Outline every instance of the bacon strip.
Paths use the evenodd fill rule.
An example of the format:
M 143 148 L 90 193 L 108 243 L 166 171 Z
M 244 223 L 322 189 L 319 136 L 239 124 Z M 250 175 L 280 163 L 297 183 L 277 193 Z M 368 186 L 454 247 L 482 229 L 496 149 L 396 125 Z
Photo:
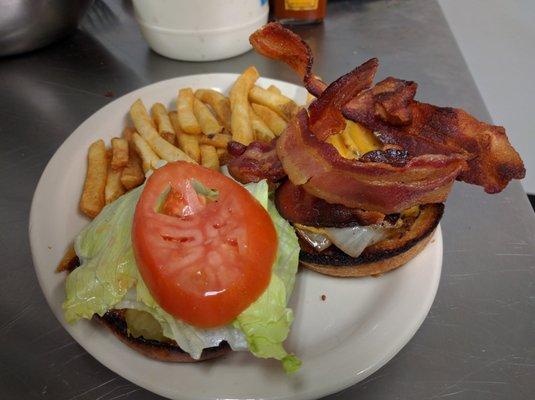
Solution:
M 303 109 L 290 123 L 288 127 L 277 141 L 277 153 L 290 180 L 296 185 L 302 185 L 307 192 L 330 203 L 339 204 L 349 207 L 381 212 L 387 214 L 400 212 L 416 204 L 437 203 L 445 201 L 455 179 L 466 165 L 465 159 L 457 155 L 423 155 L 412 159 L 403 166 L 394 166 L 386 163 L 366 162 L 346 159 L 340 156 L 336 149 L 327 143 L 320 141 L 308 128 L 308 115 Z
M 311 103 L 309 107 L 309 128 L 316 136 L 320 140 L 324 140 L 334 134 L 338 133 L 344 129 L 346 122 L 340 110 L 342 106 L 360 92 L 370 87 L 378 67 L 378 59 L 372 58 L 345 75 L 339 78 L 327 87 L 316 100 Z
M 313 58 L 309 47 L 296 35 L 277 24 L 270 24 L 251 35 L 251 43 L 256 50 L 267 57 L 283 61 L 296 71 L 305 83 L 305 87 L 318 98 L 310 106 L 310 117 L 304 109 L 292 120 L 277 141 L 277 154 L 293 185 L 301 185 L 308 193 L 329 203 L 385 213 L 395 213 L 417 204 L 444 202 L 456 178 L 483 186 L 488 193 L 501 191 L 510 179 L 523 177 L 525 172 L 522 162 L 508 141 L 504 129 L 480 122 L 462 110 L 438 107 L 414 101 L 417 84 L 389 77 L 370 89 L 377 66 L 377 59 L 372 59 L 327 87 L 310 83 L 319 81 L 311 72 Z M 379 133 L 383 143 L 399 146 L 413 158 L 407 160 L 407 154 L 379 152 L 365 156 L 362 160 L 349 160 L 341 157 L 334 147 L 322 140 L 344 128 L 342 115 Z
M 377 116 L 387 123 L 394 125 L 405 125 L 411 122 L 412 114 L 408 106 L 415 96 L 417 85 L 415 82 L 401 80 L 389 77 L 384 80 L 379 84 L 375 85 L 371 90 L 375 103 L 375 112 Z
M 268 143 L 256 141 L 247 146 L 237 142 L 232 141 L 227 144 L 229 154 L 234 157 L 228 162 L 227 166 L 230 174 L 241 183 L 258 182 L 263 179 L 267 179 L 269 183 L 275 183 L 287 176 L 276 153 L 275 144 L 275 138 L 272 142 Z
M 311 195 L 301 186 L 294 185 L 287 179 L 282 185 L 278 187 L 275 193 L 275 204 L 279 212 L 283 218 L 293 223 L 297 223 L 308 226 L 319 227 L 335 227 L 339 228 L 353 226 L 357 224 L 362 226 L 381 223 L 384 219 L 385 215 L 381 213 L 354 208 L 350 208 L 339 204 L 332 204 Z
M 311 72 L 313 61 L 313 56 L 310 47 L 297 35 L 284 27 L 278 23 L 273 22 L 265 25 L 250 36 L 249 41 L 256 51 L 266 57 L 284 62 L 292 68 L 299 76 L 303 81 L 307 90 L 313 95 L 317 97 L 324 91 L 327 85 Z
M 364 162 L 389 163 L 388 164 L 396 166 L 404 166 L 409 160 L 407 151 L 398 149 L 390 148 L 391 149 L 369 151 L 359 158 L 359 161 Z
M 444 201 L 455 178 L 465 165 L 464 160 L 457 156 L 425 156 L 409 161 L 405 166 L 394 166 L 386 163 L 354 161 L 342 158 L 332 146 L 320 140 L 342 129 L 345 124 L 340 109 L 351 98 L 371 85 L 378 63 L 376 59 L 372 59 L 336 81 L 320 93 L 311 92 L 319 97 L 310 106 L 310 130 L 307 112 L 302 110 L 290 123 L 277 142 L 277 153 L 285 170 L 293 184 L 300 185 L 310 194 L 331 203 L 385 213 L 397 212 L 416 204 Z M 312 57 L 310 49 L 298 36 L 276 24 L 269 24 L 251 36 L 251 43 L 255 49 L 265 56 L 285 62 L 302 77 L 307 88 L 311 73 Z M 397 114 L 397 110 L 385 100 L 383 107 L 385 113 Z M 401 115 L 397 118 L 402 121 L 408 117 Z
M 511 179 L 522 179 L 526 173 L 521 158 L 508 141 L 504 128 L 479 121 L 461 109 L 441 107 L 419 102 L 413 100 L 416 90 L 416 84 L 394 78 L 387 78 L 372 88 L 362 92 L 343 107 L 342 111 L 345 117 L 362 124 L 377 133 L 383 143 L 396 144 L 408 151 L 411 156 L 427 154 L 458 154 L 467 160 L 468 168 L 459 175 L 457 179 L 484 187 L 487 193 L 497 193 L 504 189 Z

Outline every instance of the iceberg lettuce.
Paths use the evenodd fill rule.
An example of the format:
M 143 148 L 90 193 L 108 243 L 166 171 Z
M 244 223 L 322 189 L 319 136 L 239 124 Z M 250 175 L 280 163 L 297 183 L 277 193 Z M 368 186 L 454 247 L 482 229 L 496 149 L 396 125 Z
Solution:
M 274 204 L 268 198 L 268 186 L 265 180 L 255 184 L 249 184 L 245 186 L 255 198 L 257 198 L 268 211 L 276 229 L 278 240 L 278 250 L 269 286 L 262 295 L 236 318 L 234 325 L 243 331 L 247 339 L 250 351 L 258 357 L 267 358 L 274 358 L 282 361 L 284 369 L 289 373 L 297 371 L 302 363 L 297 357 L 287 354 L 282 345 L 288 334 L 293 318 L 292 310 L 286 306 L 293 288 L 297 271 L 299 252 L 299 247 L 295 232 L 289 223 L 280 216 Z
M 66 279 L 66 299 L 63 305 L 64 315 L 67 322 L 72 323 L 81 318 L 91 318 L 95 313 L 102 316 L 109 309 L 123 298 L 130 288 L 134 286 L 138 280 L 138 273 L 134 257 L 130 235 L 135 207 L 144 186 L 137 188 L 122 196 L 116 201 L 106 206 L 94 220 L 82 230 L 75 240 L 74 247 L 80 262 L 80 267 L 71 272 Z
M 66 299 L 63 305 L 65 319 L 71 324 L 82 318 L 91 318 L 93 314 L 103 315 L 107 310 L 114 308 L 129 308 L 147 312 L 161 325 L 163 335 L 176 341 L 179 346 L 194 358 L 199 358 L 204 348 L 216 346 L 222 341 L 227 341 L 234 350 L 249 349 L 256 357 L 280 359 L 286 372 L 295 372 L 300 366 L 299 359 L 285 351 L 282 344 L 287 337 L 293 318 L 292 310 L 286 307 L 293 288 L 298 264 L 299 247 L 294 230 L 278 213 L 269 195 L 267 182 L 262 182 L 245 185 L 248 191 L 266 208 L 276 228 L 278 240 L 278 250 L 269 285 L 265 292 L 229 325 L 212 329 L 200 329 L 178 320 L 163 310 L 155 301 L 141 278 L 134 258 L 130 234 L 135 206 L 143 190 L 142 186 L 122 196 L 103 210 L 75 239 L 75 249 L 81 264 L 66 279 Z

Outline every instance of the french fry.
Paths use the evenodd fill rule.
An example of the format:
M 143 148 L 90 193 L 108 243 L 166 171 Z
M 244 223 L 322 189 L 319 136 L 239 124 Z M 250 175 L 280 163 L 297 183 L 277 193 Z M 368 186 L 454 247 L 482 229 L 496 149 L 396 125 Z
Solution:
M 181 129 L 186 133 L 191 134 L 201 134 L 202 132 L 201 127 L 198 122 L 194 114 L 193 107 L 194 97 L 193 92 L 191 88 L 185 88 L 179 90 L 177 101 L 177 105 L 178 117 Z
M 247 145 L 254 140 L 254 133 L 251 122 L 250 112 L 250 108 L 248 100 L 248 94 L 259 76 L 258 72 L 255 67 L 251 66 L 245 70 L 235 82 L 230 92 L 231 116 L 231 131 L 233 139 L 234 140 L 243 144 Z
M 232 140 L 231 135 L 225 134 L 214 134 L 212 135 L 203 135 L 199 137 L 199 141 L 201 145 L 202 144 L 211 145 L 219 149 L 219 148 L 224 149 L 226 150 L 228 143 Z
M 276 112 L 265 106 L 258 104 L 253 103 L 251 106 L 256 114 L 261 118 L 276 136 L 278 136 L 285 130 L 287 126 L 287 122 L 280 116 Z
M 176 137 L 178 144 L 179 148 L 183 151 L 196 162 L 199 163 L 201 160 L 201 156 L 198 137 L 202 137 L 197 135 L 190 135 L 185 133 L 181 130 L 180 125 L 178 120 L 178 116 L 176 111 L 169 112 L 169 117 L 174 128 L 176 133 Z
M 194 162 L 188 155 L 178 148 L 174 146 L 161 137 L 150 123 L 151 120 L 143 103 L 139 98 L 130 108 L 130 115 L 138 132 L 146 141 L 155 153 L 161 158 L 170 162 L 180 160 L 190 162 Z
M 200 145 L 201 159 L 201 165 L 207 168 L 213 169 L 219 171 L 220 166 L 219 161 L 218 155 L 215 147 L 208 145 Z
M 142 161 L 142 167 L 144 172 L 155 168 L 158 161 L 160 160 L 158 156 L 151 148 L 147 141 L 136 132 L 132 137 L 132 141 L 135 148 Z
M 265 142 L 270 142 L 275 136 L 271 130 L 264 122 L 254 111 L 251 107 L 250 112 L 251 122 L 255 135 L 255 139 Z
M 145 178 L 142 167 L 142 163 L 140 157 L 134 149 L 131 149 L 130 152 L 128 164 L 122 169 L 120 179 L 122 184 L 126 190 L 130 190 L 138 186 L 144 182 Z
M 170 120 L 177 137 L 177 139 L 179 135 L 184 134 L 184 133 L 180 127 L 179 121 L 178 119 L 178 115 L 177 111 L 170 111 L 168 114 L 168 116 Z
M 123 169 L 121 175 L 121 181 L 122 185 L 127 189 L 125 190 L 130 190 L 138 186 L 144 182 L 145 176 L 142 167 L 142 162 L 139 156 L 137 151 L 134 149 L 134 145 L 132 139 L 135 130 L 129 127 L 125 127 L 122 134 L 123 138 L 129 143 L 129 156 L 128 163 Z
M 126 192 L 121 182 L 121 178 L 122 170 L 112 168 L 111 163 L 108 168 L 108 171 L 105 189 L 105 203 L 109 204 Z
M 112 151 L 111 168 L 115 169 L 119 169 L 127 165 L 129 156 L 128 141 L 123 138 L 112 138 L 111 143 Z
M 249 92 L 249 99 L 251 103 L 255 103 L 263 105 L 271 109 L 276 112 L 288 121 L 299 111 L 299 108 L 295 102 L 289 98 L 281 94 L 278 94 L 262 88 L 258 86 L 253 86 Z
M 230 156 L 227 150 L 222 148 L 216 148 L 216 150 L 219 160 L 219 164 L 222 165 L 226 165 L 230 159 Z
M 176 138 L 175 133 L 171 132 L 163 131 L 160 135 L 162 138 L 174 146 L 176 146 Z
M 129 154 L 131 153 L 132 137 L 135 132 L 136 132 L 135 129 L 134 129 L 130 127 L 126 127 L 123 129 L 122 136 L 128 142 L 129 146 Z
M 173 145 L 175 145 L 175 133 L 172 125 L 169 119 L 167 110 L 165 106 L 161 103 L 155 103 L 151 109 L 152 116 L 156 124 L 158 132 L 164 139 Z
M 202 132 L 207 135 L 219 133 L 223 130 L 223 127 L 212 113 L 208 107 L 203 102 L 196 98 L 194 98 L 193 103 L 193 108 L 194 114 L 198 122 L 201 127 Z
M 227 132 L 231 132 L 231 111 L 230 102 L 228 98 L 219 92 L 215 90 L 209 89 L 200 89 L 195 91 L 195 97 L 205 103 L 209 105 L 214 112 L 216 116 L 219 121 L 223 126 Z
M 196 136 L 183 133 L 177 137 L 178 144 L 181 149 L 198 164 L 201 160 L 201 152 L 198 140 Z
M 74 249 L 74 246 L 71 244 L 58 264 L 55 271 L 59 273 L 59 272 L 66 271 L 71 271 L 75 266 L 78 260 L 77 255 Z
M 105 145 L 103 140 L 98 140 L 90 145 L 87 158 L 88 162 L 86 177 L 83 190 L 80 201 L 79 207 L 82 212 L 91 218 L 96 217 L 105 204 L 105 198 L 104 194 L 107 177 L 107 158 Z
M 274 85 L 270 85 L 267 89 L 269 91 L 276 94 L 282 95 L 282 94 L 281 90 L 278 87 Z

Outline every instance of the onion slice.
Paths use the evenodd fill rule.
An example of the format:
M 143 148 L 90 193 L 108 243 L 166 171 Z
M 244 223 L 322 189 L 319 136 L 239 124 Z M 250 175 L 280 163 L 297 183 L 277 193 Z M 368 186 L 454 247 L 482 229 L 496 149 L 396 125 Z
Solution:
M 329 247 L 332 243 L 327 236 L 321 233 L 313 232 L 305 228 L 296 228 L 298 235 L 302 238 L 316 250 L 320 252 L 324 250 Z
M 398 227 L 398 224 L 391 224 L 383 223 L 379 224 L 365 226 L 355 225 L 351 227 L 343 228 L 320 228 L 310 227 L 299 224 L 293 224 L 298 234 L 302 238 L 316 250 L 320 252 L 324 250 L 333 244 L 345 253 L 356 258 L 368 247 L 386 238 L 390 229 Z
M 387 231 L 389 228 L 383 225 L 376 225 L 362 226 L 356 225 L 356 226 L 345 228 L 325 228 L 323 229 L 326 235 L 334 245 L 344 252 L 352 257 L 358 257 L 363 252 L 365 248 L 382 240 L 387 236 Z

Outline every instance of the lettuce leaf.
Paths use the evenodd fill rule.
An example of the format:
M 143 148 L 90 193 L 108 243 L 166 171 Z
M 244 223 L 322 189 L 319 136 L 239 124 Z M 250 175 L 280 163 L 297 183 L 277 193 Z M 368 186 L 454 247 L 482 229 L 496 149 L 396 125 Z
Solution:
M 80 260 L 80 267 L 71 272 L 66 279 L 66 300 L 63 304 L 64 315 L 67 322 L 72 323 L 81 318 L 90 319 L 95 313 L 101 316 L 122 299 L 130 288 L 134 286 L 138 279 L 138 273 L 131 242 L 130 235 L 135 206 L 140 196 L 144 186 L 141 186 L 122 196 L 116 201 L 106 206 L 94 220 L 82 230 L 75 240 L 75 251 Z
M 248 348 L 243 332 L 231 325 L 214 329 L 202 329 L 196 328 L 176 319 L 162 309 L 154 300 L 139 273 L 134 257 L 131 239 L 131 231 L 135 207 L 143 189 L 142 186 L 126 194 L 104 208 L 92 222 L 80 232 L 75 241 L 75 250 L 80 260 L 80 266 L 68 275 L 66 281 L 66 299 L 63 304 L 64 315 L 67 323 L 73 323 L 82 318 L 90 319 L 95 314 L 102 315 L 112 308 L 128 308 L 148 312 L 161 325 L 164 336 L 176 341 L 178 345 L 196 359 L 200 358 L 203 348 L 218 346 L 223 341 L 227 341 L 234 350 L 244 350 Z
M 203 349 L 218 346 L 222 341 L 226 341 L 234 350 L 246 350 L 248 347 L 243 333 L 231 324 L 226 326 L 208 329 L 197 328 L 187 324 L 175 318 L 160 307 L 153 298 L 141 277 L 137 284 L 135 294 L 131 292 L 120 303 L 116 304 L 115 308 L 129 308 L 148 312 L 154 319 L 160 323 L 163 335 L 171 339 L 175 340 L 182 350 L 186 351 L 195 359 L 199 359 L 202 353 Z
M 176 341 L 179 346 L 194 358 L 199 358 L 204 348 L 216 346 L 222 341 L 227 341 L 234 350 L 244 350 L 248 348 L 256 357 L 280 359 L 286 372 L 293 372 L 300 368 L 300 360 L 285 351 L 282 345 L 288 334 L 293 318 L 292 310 L 286 307 L 293 287 L 298 263 L 299 246 L 294 230 L 278 213 L 274 205 L 269 199 L 268 184 L 263 181 L 245 186 L 254 197 L 268 210 L 277 231 L 279 246 L 270 284 L 264 293 L 229 325 L 212 329 L 196 328 L 174 318 L 158 305 L 141 278 L 135 262 L 130 235 L 135 207 L 142 190 L 142 186 L 126 194 L 104 208 L 99 215 L 76 237 L 75 249 L 82 265 L 67 276 L 66 289 L 66 299 L 63 305 L 65 319 L 71 324 L 82 318 L 91 318 L 93 314 L 103 315 L 107 310 L 114 308 L 129 308 L 147 312 L 161 324 L 163 335 Z
M 287 337 L 293 318 L 292 310 L 286 307 L 293 288 L 298 265 L 299 247 L 295 232 L 288 222 L 279 215 L 273 203 L 268 200 L 268 186 L 265 180 L 255 184 L 249 184 L 245 186 L 255 198 L 257 198 L 268 211 L 276 228 L 278 239 L 278 249 L 270 283 L 267 289 L 259 298 L 237 317 L 233 325 L 243 330 L 249 345 L 249 349 L 255 356 L 263 358 L 274 358 L 282 361 L 285 371 L 289 373 L 297 371 L 302 363 L 298 358 L 286 352 L 282 344 Z

